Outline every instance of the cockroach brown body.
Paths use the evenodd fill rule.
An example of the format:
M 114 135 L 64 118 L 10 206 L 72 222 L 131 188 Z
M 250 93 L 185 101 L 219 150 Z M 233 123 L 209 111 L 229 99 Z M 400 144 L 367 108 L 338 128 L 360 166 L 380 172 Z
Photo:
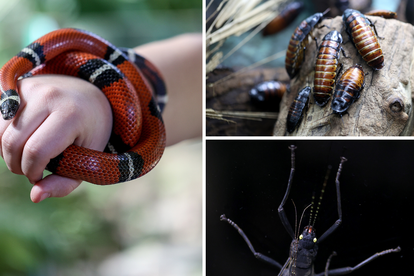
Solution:
M 297 97 L 295 98 L 290 107 L 287 118 L 287 132 L 292 133 L 299 124 L 302 118 L 303 114 L 303 112 L 307 104 L 311 90 L 310 86 L 306 86 L 299 92 Z
M 252 102 L 258 103 L 269 102 L 273 101 L 277 99 L 281 99 L 284 94 L 287 90 L 289 86 L 290 85 L 277 81 L 266 81 L 261 83 L 260 83 L 250 90 L 249 95 Z
M 339 59 L 339 53 L 342 49 L 341 44 L 343 40 L 341 34 L 337 31 L 332 31 L 325 35 L 319 48 L 319 52 L 317 58 L 315 69 L 314 82 L 313 94 L 316 104 L 320 106 L 324 106 L 329 100 L 333 92 L 337 74 L 338 65 L 340 66 L 338 59 Z
M 304 52 L 309 42 L 309 37 L 312 37 L 311 32 L 316 25 L 321 21 L 324 15 L 327 11 L 323 13 L 317 13 L 305 19 L 295 30 L 291 37 L 286 54 L 285 65 L 288 74 L 291 80 L 296 76 L 300 69 L 304 61 Z
M 397 17 L 397 13 L 395 12 L 390 11 L 386 10 L 373 10 L 366 13 L 364 14 L 366 15 L 373 16 L 377 16 L 382 17 L 388 19 L 396 19 Z
M 378 70 L 384 67 L 384 58 L 383 53 L 377 38 L 375 26 L 371 21 L 358 11 L 351 9 L 346 9 L 343 15 L 343 21 L 345 25 L 347 32 L 354 43 L 355 46 L 361 56 L 367 63 L 371 67 L 376 70 Z
M 265 36 L 274 34 L 281 31 L 294 21 L 303 9 L 304 5 L 300 2 L 294 2 L 290 3 L 281 11 L 279 15 L 272 20 L 263 30 L 263 35 Z
M 351 105 L 353 103 L 360 97 L 360 94 L 365 85 L 365 75 L 362 67 L 358 63 L 344 72 L 337 84 L 333 99 L 331 105 L 334 114 L 339 114 L 341 117 Z

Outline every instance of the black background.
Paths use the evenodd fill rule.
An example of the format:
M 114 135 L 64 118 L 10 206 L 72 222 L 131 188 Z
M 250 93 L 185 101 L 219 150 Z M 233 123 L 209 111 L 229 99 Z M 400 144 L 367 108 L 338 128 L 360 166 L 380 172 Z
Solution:
M 206 270 L 208 275 L 277 275 L 278 269 L 255 259 L 244 241 L 233 227 L 219 220 L 220 214 L 225 214 L 243 229 L 257 251 L 267 255 L 283 264 L 288 256 L 291 239 L 280 222 L 277 210 L 285 192 L 290 171 L 290 144 L 296 144 L 296 169 L 292 190 L 285 208 L 293 228 L 295 221 L 294 208 L 291 199 L 293 199 L 298 209 L 298 221 L 303 210 L 311 201 L 312 192 L 319 194 L 328 166 L 332 165 L 330 177 L 315 226 L 317 238 L 337 220 L 335 184 L 334 180 L 341 156 L 345 156 L 348 160 L 344 165 L 343 171 L 340 179 L 343 217 L 342 225 L 330 236 L 320 244 L 317 258 L 315 262 L 315 273 L 323 272 L 328 257 L 334 250 L 339 254 L 331 260 L 330 269 L 356 265 L 377 252 L 399 246 L 403 251 L 382 256 L 351 274 L 355 275 L 405 275 L 413 273 L 410 265 L 414 260 L 414 242 L 412 220 L 414 208 L 414 161 L 414 141 L 394 140 L 360 140 L 356 141 L 326 140 L 313 141 L 261 140 L 246 141 L 238 140 L 209 140 L 206 147 L 206 190 Z M 308 224 L 308 211 L 300 228 Z

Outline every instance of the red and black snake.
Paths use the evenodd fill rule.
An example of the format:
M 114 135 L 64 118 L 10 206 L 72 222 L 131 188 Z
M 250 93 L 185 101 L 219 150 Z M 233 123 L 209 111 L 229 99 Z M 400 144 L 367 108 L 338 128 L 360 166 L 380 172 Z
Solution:
M 1 94 L 0 109 L 4 119 L 12 119 L 18 111 L 20 100 L 16 86 L 18 78 L 25 75 L 52 74 L 62 74 L 76 76 L 89 81 L 103 91 L 111 104 L 114 121 L 112 134 L 106 150 L 113 153 L 96 151 L 71 144 L 65 151 L 51 160 L 46 169 L 56 174 L 70 178 L 81 179 L 95 184 L 104 185 L 128 181 L 139 177 L 149 172 L 159 161 L 164 151 L 166 140 L 165 128 L 161 115 L 161 111 L 164 106 L 166 95 L 164 83 L 160 74 L 150 62 L 132 51 L 120 50 L 105 40 L 92 33 L 77 29 L 61 29 L 52 32 L 38 39 L 22 50 L 0 69 L 0 84 Z M 159 100 L 158 105 L 151 91 L 150 84 L 155 91 Z M 142 76 L 147 76 L 149 83 Z

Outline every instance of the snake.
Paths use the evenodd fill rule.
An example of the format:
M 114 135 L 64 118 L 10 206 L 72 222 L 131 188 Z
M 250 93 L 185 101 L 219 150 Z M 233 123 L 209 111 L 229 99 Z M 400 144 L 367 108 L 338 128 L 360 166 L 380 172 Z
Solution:
M 81 180 L 100 185 L 114 184 L 128 181 L 141 177 L 153 169 L 162 157 L 166 144 L 166 136 L 164 123 L 161 114 L 167 98 L 165 86 L 162 75 L 152 63 L 143 57 L 137 54 L 131 49 L 117 48 L 109 42 L 95 34 L 88 31 L 72 28 L 66 28 L 53 31 L 41 37 L 30 44 L 9 60 L 0 70 L 0 88 L 1 92 L 0 109 L 3 119 L 12 120 L 18 112 L 20 104 L 20 99 L 17 89 L 17 82 L 20 78 L 43 74 L 62 74 L 78 77 L 88 81 L 98 87 L 105 95 L 110 103 L 113 115 L 113 124 L 112 131 L 108 144 L 103 152 L 86 148 L 72 144 L 56 157 L 52 158 L 46 167 L 48 171 L 61 176 Z

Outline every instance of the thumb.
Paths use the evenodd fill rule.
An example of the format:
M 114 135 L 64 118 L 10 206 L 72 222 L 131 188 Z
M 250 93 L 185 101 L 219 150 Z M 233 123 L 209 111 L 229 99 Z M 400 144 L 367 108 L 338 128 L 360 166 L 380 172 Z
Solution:
M 33 187 L 30 194 L 31 199 L 35 204 L 47 198 L 52 197 L 63 197 L 71 193 L 75 189 L 79 186 L 82 180 L 68 178 L 52 174 L 35 183 Z

